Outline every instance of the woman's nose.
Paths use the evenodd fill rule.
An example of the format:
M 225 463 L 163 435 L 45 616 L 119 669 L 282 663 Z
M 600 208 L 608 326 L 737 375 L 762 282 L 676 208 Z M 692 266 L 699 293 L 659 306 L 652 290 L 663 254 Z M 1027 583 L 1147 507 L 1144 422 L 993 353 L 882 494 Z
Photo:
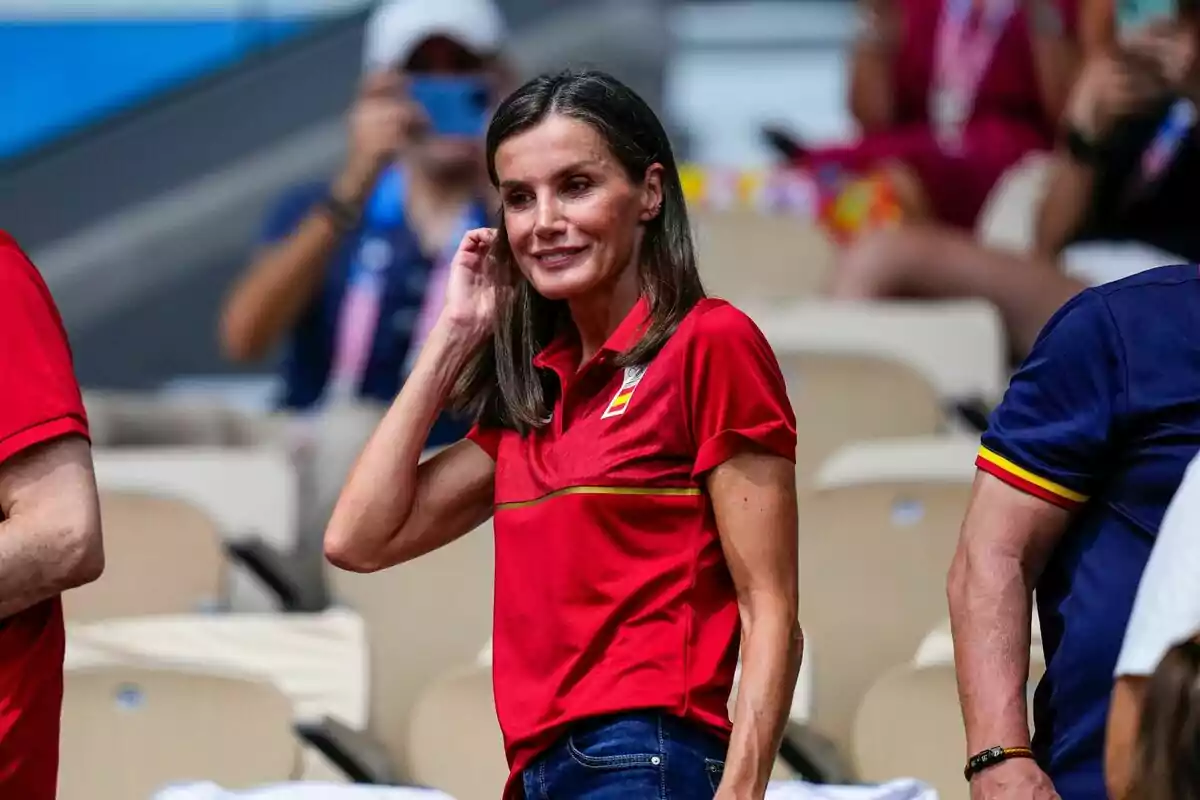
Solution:
M 535 228 L 534 233 L 541 237 L 552 236 L 562 232 L 565 226 L 557 202 L 550 198 L 539 200 L 536 211 Z

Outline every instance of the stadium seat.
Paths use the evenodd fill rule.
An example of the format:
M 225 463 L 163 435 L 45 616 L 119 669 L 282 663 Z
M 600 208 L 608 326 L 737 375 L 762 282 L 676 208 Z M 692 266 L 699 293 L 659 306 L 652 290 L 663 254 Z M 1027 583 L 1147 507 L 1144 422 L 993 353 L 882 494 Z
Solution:
M 865 690 L 888 668 L 910 660 L 928 631 L 947 616 L 945 581 L 975 471 L 973 464 L 978 439 L 971 437 L 946 436 L 861 442 L 839 450 L 818 472 L 813 493 L 804 499 L 800 511 L 800 621 L 813 648 L 813 679 L 812 726 L 845 753 L 850 751 L 853 716 Z
M 785 215 L 761 214 L 751 210 L 729 210 L 721 211 L 699 209 L 691 213 L 696 233 L 699 268 L 706 290 L 710 295 L 727 299 L 735 303 L 776 304 L 812 296 L 821 292 L 834 263 L 835 250 L 823 232 L 811 222 Z
M 998 401 L 1007 384 L 1006 347 L 1002 323 L 993 306 L 981 301 L 908 301 L 844 302 L 809 300 L 774 309 L 745 306 L 779 355 L 791 352 L 866 355 L 890 359 L 908 366 L 926 379 L 941 399 L 978 399 L 990 402 Z
M 808 488 L 820 465 L 843 445 L 861 439 L 932 435 L 942 426 L 944 417 L 934 387 L 917 372 L 896 361 L 868 354 L 809 352 L 777 349 L 776 353 L 786 380 L 788 393 L 797 417 L 797 482 L 803 491 Z
M 439 789 L 459 800 L 492 800 L 501 796 L 508 774 L 503 741 L 494 705 L 491 668 L 475 664 L 440 676 L 427 687 L 413 707 L 409 727 L 410 777 L 415 783 Z M 471 769 L 464 769 L 464 764 L 471 764 Z
M 153 395 L 88 389 L 83 394 L 92 442 L 96 447 L 223 446 L 239 446 L 253 444 L 259 437 L 256 418 L 215 402 L 204 400 L 168 399 Z
M 970 795 L 969 784 L 962 778 L 967 751 L 953 664 L 940 664 L 921 667 L 910 664 L 900 664 L 887 672 L 866 692 L 854 722 L 853 758 L 860 780 L 872 783 L 907 777 L 919 779 L 934 787 L 942 800 L 967 800 Z M 1029 685 L 1030 694 L 1044 668 L 1039 659 L 1034 657 Z
M 410 728 L 418 697 L 437 680 L 459 666 L 473 663 L 492 634 L 494 559 L 491 521 L 459 540 L 414 561 L 377 573 L 363 575 L 332 569 L 328 578 L 334 598 L 362 615 L 369 636 L 370 709 L 368 731 L 386 753 L 393 773 L 402 780 L 413 780 Z M 352 747 L 332 759 L 354 761 L 356 757 Z M 495 715 L 490 704 L 486 712 Z
M 139 492 L 175 498 L 192 503 L 211 517 L 226 544 L 249 541 L 263 541 L 278 553 L 289 554 L 294 551 L 299 528 L 299 485 L 289 454 L 280 447 L 259 446 L 234 448 L 200 447 L 96 448 L 93 453 L 98 485 L 102 490 Z M 273 608 L 275 590 L 270 593 L 238 566 L 230 571 L 229 588 L 230 605 L 233 610 L 261 611 Z M 320 587 L 305 587 L 317 594 Z
M 1054 155 L 1044 152 L 1034 152 L 1027 155 L 1003 174 L 989 195 L 976 224 L 977 239 L 985 246 L 1025 254 L 1031 252 L 1035 243 L 1035 231 L 1036 215 L 1050 178 Z
M 228 603 L 225 591 L 227 568 L 220 532 L 209 515 L 189 502 L 165 496 L 131 492 L 101 490 L 100 501 L 106 556 L 106 570 L 98 581 L 65 593 L 63 600 L 66 620 L 76 622 L 159 614 L 195 613 L 220 609 Z
M 68 670 L 65 676 L 59 790 L 59 800 L 127 800 L 149 797 L 172 782 L 209 779 L 232 789 L 293 779 L 299 760 L 299 743 L 292 731 L 292 709 L 288 698 L 268 683 L 237 675 L 124 665 Z

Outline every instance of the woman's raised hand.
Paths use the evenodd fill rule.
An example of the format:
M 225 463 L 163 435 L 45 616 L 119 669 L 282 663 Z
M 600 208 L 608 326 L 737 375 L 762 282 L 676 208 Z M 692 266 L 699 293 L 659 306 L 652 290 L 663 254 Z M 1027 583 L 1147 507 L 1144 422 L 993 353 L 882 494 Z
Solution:
M 499 287 L 496 264 L 492 256 L 492 250 L 497 234 L 494 228 L 481 228 L 469 231 L 464 236 L 451 262 L 443 314 L 443 321 L 457 331 L 480 341 L 491 333 L 496 312 Z

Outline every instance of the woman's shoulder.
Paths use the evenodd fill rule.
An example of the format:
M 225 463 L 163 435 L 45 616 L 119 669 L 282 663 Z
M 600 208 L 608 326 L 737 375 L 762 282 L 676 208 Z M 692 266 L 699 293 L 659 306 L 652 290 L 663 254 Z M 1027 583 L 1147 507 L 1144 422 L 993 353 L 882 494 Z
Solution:
M 751 318 L 744 312 L 726 300 L 715 298 L 702 298 L 685 318 L 680 330 L 687 338 L 711 343 L 721 341 L 753 339 L 763 338 L 763 334 Z

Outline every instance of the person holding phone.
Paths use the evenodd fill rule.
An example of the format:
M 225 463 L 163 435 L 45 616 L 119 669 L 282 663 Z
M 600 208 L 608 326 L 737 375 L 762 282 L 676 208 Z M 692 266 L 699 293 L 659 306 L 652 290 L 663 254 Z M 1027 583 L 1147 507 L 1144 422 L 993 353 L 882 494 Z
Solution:
M 774 352 L 750 318 L 729 304 L 703 295 L 678 167 L 662 124 L 642 99 L 608 74 L 589 71 L 537 77 L 500 104 L 487 135 L 488 171 L 501 196 L 500 227 L 469 232 L 453 262 L 447 302 L 410 378 L 362 453 L 325 532 L 325 553 L 336 566 L 364 573 L 385 569 L 452 543 L 491 517 L 496 555 L 493 666 L 496 707 L 511 770 L 505 799 L 705 798 L 762 800 L 783 733 L 803 649 L 797 614 L 797 504 L 795 482 L 796 422 Z M 433 421 L 448 404 L 472 410 L 478 421 L 466 439 L 421 462 L 421 445 Z M 740 643 L 743 667 L 732 722 L 728 706 Z
M 224 350 L 236 362 L 258 361 L 286 341 L 282 408 L 301 412 L 339 401 L 391 402 L 406 376 L 421 341 L 440 310 L 449 260 L 463 232 L 488 224 L 488 195 L 482 172 L 481 141 L 502 73 L 499 51 L 505 34 L 502 18 L 491 0 L 393 0 L 378 7 L 365 30 L 363 87 L 349 114 L 349 152 L 344 168 L 331 182 L 296 187 L 283 195 L 267 218 L 259 252 L 226 301 L 219 331 Z M 431 445 L 454 440 L 467 428 L 447 418 L 431 431 Z

